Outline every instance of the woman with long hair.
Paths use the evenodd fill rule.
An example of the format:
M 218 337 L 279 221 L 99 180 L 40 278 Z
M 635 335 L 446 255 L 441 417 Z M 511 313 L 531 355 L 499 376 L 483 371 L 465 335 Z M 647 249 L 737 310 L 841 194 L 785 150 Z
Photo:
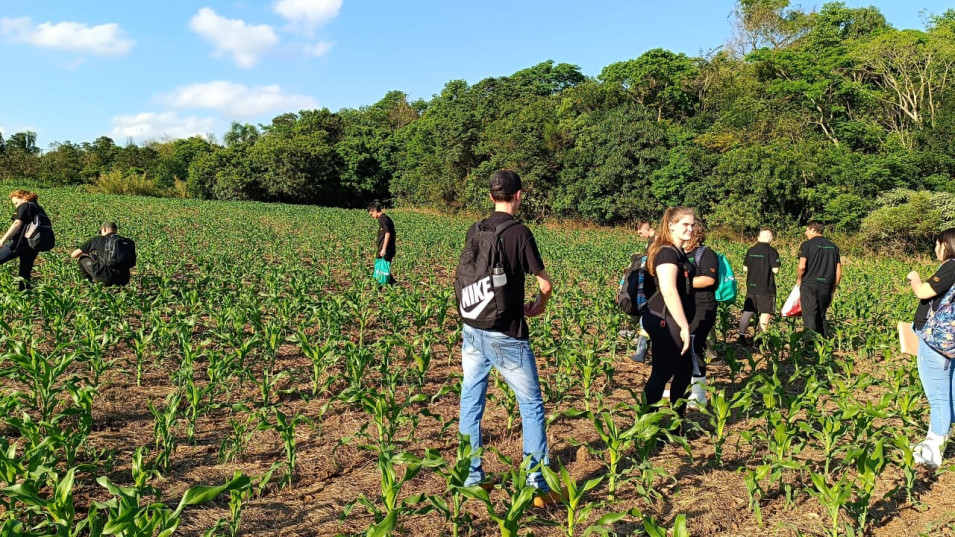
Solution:
M 707 339 L 717 320 L 717 309 L 716 292 L 719 267 L 719 260 L 715 252 L 705 245 L 706 235 L 704 226 L 698 221 L 694 227 L 690 241 L 684 244 L 684 250 L 697 272 L 692 283 L 695 306 L 695 313 L 690 324 L 692 340 L 692 353 L 695 364 L 688 403 L 691 408 L 706 405 L 706 366 L 705 355 Z
M 920 379 L 929 402 L 930 412 L 930 424 L 925 439 L 913 447 L 914 460 L 918 464 L 934 467 L 941 465 L 944 442 L 948 439 L 951 426 L 955 418 L 955 373 L 955 368 L 946 357 L 933 349 L 920 336 L 917 354 L 917 366 Z M 933 251 L 941 265 L 929 279 L 923 282 L 917 271 L 911 271 L 907 276 L 913 292 L 920 300 L 914 319 L 913 328 L 921 336 L 927 322 L 931 315 L 940 305 L 944 297 L 955 283 L 955 228 L 950 228 L 937 235 Z
M 670 398 L 677 413 L 681 416 L 685 413 L 685 400 L 693 372 L 690 321 L 694 317 L 695 309 L 692 286 L 695 270 L 684 252 L 684 245 L 690 241 L 696 221 L 693 209 L 685 207 L 671 207 L 666 210 L 649 250 L 646 264 L 649 277 L 644 283 L 645 292 L 648 297 L 648 308 L 643 318 L 644 329 L 649 333 L 653 358 L 650 375 L 644 390 L 648 404 L 656 404 L 661 398 L 668 382 L 672 381 L 670 388 Z
M 20 290 L 30 289 L 31 274 L 38 251 L 32 248 L 24 236 L 24 232 L 38 214 L 45 214 L 44 210 L 36 203 L 38 198 L 37 194 L 26 190 L 18 189 L 9 194 L 10 199 L 16 209 L 16 213 L 10 226 L 0 239 L 0 265 L 15 258 L 19 258 L 19 269 L 18 274 L 21 279 L 19 286 Z

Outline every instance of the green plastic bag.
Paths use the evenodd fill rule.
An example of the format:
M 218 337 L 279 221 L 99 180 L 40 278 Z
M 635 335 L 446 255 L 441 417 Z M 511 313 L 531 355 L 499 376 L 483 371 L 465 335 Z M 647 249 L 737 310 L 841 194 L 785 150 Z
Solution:
M 718 286 L 715 292 L 715 297 L 717 302 L 726 303 L 735 303 L 738 293 L 738 285 L 732 268 L 728 260 L 724 255 L 717 253 L 719 264 L 719 277 Z
M 391 263 L 382 258 L 376 259 L 373 277 L 378 283 L 383 285 L 390 284 L 392 280 L 391 273 Z

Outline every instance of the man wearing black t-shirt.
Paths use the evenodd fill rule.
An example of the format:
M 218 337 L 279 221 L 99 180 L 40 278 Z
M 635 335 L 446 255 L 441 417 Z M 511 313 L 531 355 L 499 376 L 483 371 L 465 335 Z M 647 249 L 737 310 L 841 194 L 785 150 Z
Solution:
M 130 269 L 113 268 L 106 265 L 101 259 L 105 251 L 107 237 L 117 233 L 118 227 L 115 222 L 106 222 L 101 225 L 99 235 L 90 239 L 71 253 L 71 258 L 77 259 L 83 277 L 87 280 L 108 285 L 127 285 L 130 280 Z
M 693 229 L 691 241 L 685 245 L 687 258 L 695 268 L 695 274 L 692 283 L 695 306 L 695 311 L 690 324 L 692 339 L 692 353 L 695 363 L 688 403 L 688 408 L 695 408 L 706 405 L 706 390 L 705 392 L 707 366 L 705 358 L 707 338 L 715 326 L 718 306 L 715 296 L 718 281 L 719 261 L 716 252 L 704 245 L 706 235 L 704 226 L 698 221 Z
M 494 328 L 483 330 L 464 324 L 462 332 L 462 378 L 459 427 L 461 434 L 468 436 L 475 451 L 482 446 L 481 427 L 489 375 L 492 368 L 497 369 L 517 398 L 522 422 L 524 458 L 530 457 L 527 484 L 538 489 L 535 505 L 545 505 L 556 500 L 543 477 L 539 466 L 548 464 L 545 416 L 536 362 L 528 341 L 528 326 L 524 316 L 533 317 L 542 314 L 552 293 L 552 284 L 546 271 L 532 232 L 521 223 L 509 227 L 499 234 L 504 255 L 505 289 L 507 309 Z M 500 170 L 491 177 L 490 194 L 496 211 L 483 222 L 496 227 L 513 220 L 522 199 L 522 184 L 518 174 L 509 170 Z M 480 455 L 471 457 L 470 473 L 464 485 L 469 486 L 481 483 L 485 477 Z M 533 302 L 525 304 L 525 274 L 534 274 L 540 292 Z M 476 224 L 468 230 L 468 239 L 476 230 Z
M 808 330 L 826 335 L 825 317 L 834 293 L 842 277 L 840 252 L 837 246 L 823 236 L 824 228 L 819 221 L 811 221 L 807 226 L 805 232 L 807 240 L 801 244 L 799 252 L 799 266 L 797 274 L 797 283 L 800 287 L 800 298 L 804 327 Z
M 376 243 L 376 259 L 380 258 L 391 264 L 396 252 L 396 236 L 394 223 L 390 217 L 383 212 L 380 204 L 376 202 L 368 205 L 368 212 L 370 216 L 378 221 L 379 227 Z M 391 276 L 391 283 L 395 283 L 393 276 Z
M 751 318 L 755 313 L 759 313 L 759 332 L 766 332 L 769 322 L 775 310 L 776 292 L 775 275 L 779 272 L 781 264 L 778 251 L 770 245 L 773 239 L 773 233 L 768 227 L 760 230 L 757 244 L 749 248 L 744 259 L 743 268 L 747 275 L 746 297 L 738 328 L 739 342 L 744 343 Z

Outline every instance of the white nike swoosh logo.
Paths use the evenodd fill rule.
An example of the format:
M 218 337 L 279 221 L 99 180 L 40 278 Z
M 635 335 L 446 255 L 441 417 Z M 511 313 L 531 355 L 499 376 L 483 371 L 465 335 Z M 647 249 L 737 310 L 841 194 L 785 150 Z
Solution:
M 474 306 L 470 311 L 465 311 L 462 307 L 461 312 L 461 316 L 464 318 L 473 320 L 477 318 L 482 312 L 485 307 L 494 299 L 494 293 L 490 292 L 485 296 L 483 300 Z

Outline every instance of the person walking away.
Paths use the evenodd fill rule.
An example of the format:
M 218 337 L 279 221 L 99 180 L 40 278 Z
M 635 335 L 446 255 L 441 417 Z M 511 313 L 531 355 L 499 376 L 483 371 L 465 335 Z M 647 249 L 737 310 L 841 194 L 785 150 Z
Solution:
M 111 286 L 122 286 L 128 284 L 131 276 L 130 269 L 136 265 L 136 257 L 135 244 L 130 239 L 117 235 L 118 225 L 114 222 L 107 222 L 100 226 L 99 235 L 93 237 L 80 246 L 71 253 L 71 258 L 77 260 L 81 274 L 87 280 Z
M 379 203 L 375 202 L 368 205 L 368 212 L 370 216 L 378 221 L 379 227 L 376 243 L 377 247 L 376 252 L 376 259 L 383 259 L 391 264 L 396 253 L 396 234 L 393 220 L 383 212 L 382 207 Z M 392 273 L 389 283 L 393 284 L 397 283 Z
M 684 245 L 691 241 L 693 229 L 696 223 L 693 209 L 685 207 L 671 207 L 666 210 L 648 253 L 647 265 L 649 277 L 644 283 L 648 298 L 648 309 L 643 318 L 644 328 L 649 332 L 653 357 L 650 374 L 644 389 L 644 395 L 648 403 L 652 405 L 660 401 L 668 383 L 670 383 L 670 399 L 677 414 L 682 417 L 685 413 L 685 400 L 693 371 L 690 321 L 695 315 L 695 303 L 692 286 L 695 275 L 695 268 L 684 252 Z
M 776 293 L 776 286 L 775 277 L 779 272 L 781 264 L 778 251 L 770 245 L 774 238 L 773 232 L 768 228 L 762 228 L 759 233 L 757 243 L 748 249 L 743 264 L 743 270 L 747 273 L 746 286 L 746 295 L 738 329 L 738 343 L 747 344 L 746 334 L 751 320 L 754 314 L 759 314 L 758 331 L 765 332 L 775 311 Z
M 801 244 L 799 251 L 799 265 L 797 273 L 797 284 L 800 288 L 800 299 L 804 329 L 826 336 L 826 314 L 842 276 L 840 252 L 838 247 L 823 235 L 824 227 L 819 221 L 810 221 L 805 230 L 806 241 Z
M 911 271 L 906 277 L 915 296 L 920 299 L 914 318 L 913 328 L 919 337 L 917 356 L 917 367 L 920 380 L 929 403 L 930 413 L 930 423 L 925 439 L 913 447 L 913 458 L 917 464 L 938 468 L 941 464 L 944 444 L 948 438 L 955 413 L 955 368 L 949 359 L 932 348 L 921 338 L 926 323 L 931 315 L 941 304 L 942 300 L 955 283 L 955 228 L 949 228 L 938 235 L 934 245 L 934 254 L 941 264 L 933 275 L 923 282 L 917 271 Z
M 19 189 L 10 193 L 9 197 L 15 208 L 16 212 L 8 229 L 0 239 L 0 264 L 19 258 L 19 266 L 18 275 L 20 279 L 18 286 L 21 291 L 31 288 L 31 282 L 32 270 L 39 251 L 30 246 L 29 242 L 24 236 L 27 229 L 34 221 L 37 216 L 41 215 L 44 220 L 49 221 L 43 208 L 37 203 L 38 195 L 30 191 Z
M 691 381 L 691 392 L 688 399 L 688 407 L 706 406 L 706 359 L 705 354 L 708 336 L 716 324 L 717 312 L 716 290 L 718 281 L 719 260 L 715 252 L 705 245 L 706 234 L 704 226 L 698 221 L 693 229 L 690 241 L 684 244 L 684 250 L 695 269 L 696 274 L 692 282 L 695 310 L 690 326 L 692 342 L 691 347 L 694 362 L 693 375 Z
M 481 423 L 485 408 L 488 380 L 492 367 L 498 371 L 517 398 L 522 425 L 524 459 L 531 457 L 526 484 L 539 490 L 534 502 L 539 507 L 558 501 L 558 493 L 550 491 L 539 466 L 548 464 L 545 416 L 536 360 L 529 343 L 527 317 L 534 317 L 544 312 L 553 288 L 532 232 L 514 218 L 522 200 L 522 183 L 518 174 L 510 170 L 499 170 L 490 179 L 490 197 L 494 204 L 494 211 L 489 217 L 472 225 L 467 234 L 466 244 L 456 276 L 455 284 L 460 313 L 464 322 L 462 333 L 462 376 L 459 431 L 468 437 L 475 453 L 483 445 Z M 479 484 L 486 479 L 480 455 L 472 455 L 466 486 Z M 535 275 L 539 292 L 533 301 L 525 305 L 525 274 Z M 490 261 L 486 276 L 476 275 L 473 283 L 465 280 L 481 260 Z

